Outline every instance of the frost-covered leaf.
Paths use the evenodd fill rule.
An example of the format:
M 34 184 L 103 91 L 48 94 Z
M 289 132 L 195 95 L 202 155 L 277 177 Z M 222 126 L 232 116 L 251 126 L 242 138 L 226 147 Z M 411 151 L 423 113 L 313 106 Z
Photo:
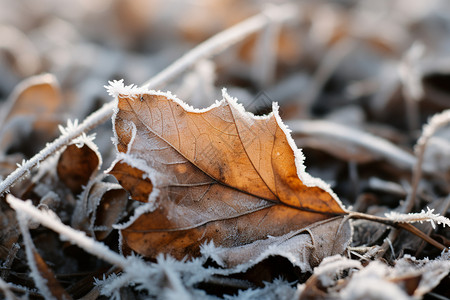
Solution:
M 33 254 L 37 269 L 38 269 L 42 277 L 46 280 L 46 284 L 54 297 L 57 299 L 66 299 L 68 300 L 73 298 L 67 293 L 56 278 L 54 273 L 36 250 L 37 249 L 33 249 Z
M 28 78 L 17 85 L 2 109 L 0 116 L 0 123 L 1 127 L 0 134 L 0 148 L 3 152 L 14 143 L 24 142 L 18 139 L 22 136 L 27 136 L 31 133 L 34 133 L 34 139 L 39 138 L 46 141 L 56 134 L 57 125 L 60 113 L 65 109 L 59 85 L 57 78 L 50 74 L 44 74 Z M 34 140 L 33 147 L 36 147 L 35 143 L 39 141 Z
M 96 237 L 97 240 L 103 240 L 111 233 L 113 224 L 115 224 L 119 219 L 125 208 L 128 198 L 127 192 L 119 185 L 115 183 L 105 182 L 94 179 L 87 186 L 78 201 L 75 213 L 72 219 L 72 224 L 75 228 L 83 230 Z
M 80 144 L 79 140 L 67 146 L 60 156 L 56 167 L 58 176 L 61 180 L 75 194 L 82 192 L 82 187 L 86 185 L 91 177 L 97 172 L 100 167 L 101 161 L 101 157 L 94 144 L 87 138 L 86 143 Z
M 122 82 L 113 82 L 109 88 L 110 94 L 118 96 L 118 108 L 113 119 L 119 154 L 112 168 L 112 174 L 135 174 L 117 177 L 125 189 L 129 190 L 132 197 L 147 203 L 137 209 L 135 216 L 120 228 L 124 244 L 140 254 L 154 258 L 160 253 L 169 253 L 177 258 L 200 255 L 200 245 L 212 239 L 217 247 L 227 248 L 240 247 L 273 236 L 279 237 L 304 228 L 310 239 L 318 239 L 306 228 L 317 222 L 325 224 L 332 216 L 344 216 L 346 212 L 335 195 L 324 182 L 306 173 L 301 151 L 297 149 L 287 129 L 278 115 L 278 105 L 273 105 L 274 113 L 263 117 L 254 117 L 224 91 L 224 98 L 207 109 L 199 110 L 194 109 L 168 93 L 143 91 L 125 87 Z M 348 223 L 337 222 L 329 231 L 336 235 L 331 238 L 344 237 L 338 248 L 328 241 L 329 248 L 323 252 L 330 255 L 342 252 L 350 237 Z M 263 241 L 264 247 L 237 257 L 230 264 L 235 265 L 257 257 L 268 245 Z M 293 247 L 286 251 L 292 253 L 298 250 Z M 141 188 L 141 181 L 147 182 Z

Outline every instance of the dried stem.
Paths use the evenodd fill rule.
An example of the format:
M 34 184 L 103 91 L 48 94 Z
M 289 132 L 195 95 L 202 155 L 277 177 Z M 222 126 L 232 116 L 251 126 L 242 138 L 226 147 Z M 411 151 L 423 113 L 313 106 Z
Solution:
M 426 147 L 430 138 L 432 137 L 437 130 L 450 122 L 450 110 L 446 110 L 438 114 L 434 115 L 427 124 L 423 126 L 422 134 L 418 140 L 415 147 L 416 157 L 416 162 L 413 169 L 412 188 L 407 197 L 403 205 L 402 209 L 402 213 L 409 213 L 413 210 L 416 200 L 416 196 L 418 189 L 419 183 L 422 176 L 424 155 Z M 389 234 L 389 239 L 393 241 L 397 238 L 399 233 L 398 229 L 396 229 Z M 386 242 L 382 245 L 382 249 L 386 250 L 388 246 Z M 415 227 L 409 224 L 408 228 Z M 419 236 L 428 242 L 430 242 L 421 236 Z M 407 228 L 401 227 L 404 229 L 408 230 Z M 426 234 L 423 235 L 429 238 Z M 439 248 L 444 245 L 440 245 Z M 415 234 L 414 232 L 410 231 L 411 232 Z
M 42 275 L 35 259 L 34 253 L 32 253 L 36 251 L 34 244 L 33 244 L 31 235 L 28 228 L 28 218 L 26 214 L 23 214 L 21 210 L 16 210 L 19 227 L 22 235 L 23 241 L 25 245 L 25 250 L 29 268 L 31 269 L 30 275 L 39 291 L 45 299 L 56 299 L 46 283 L 46 279 Z
M 5 180 L 0 183 L 0 194 L 8 192 L 9 188 L 13 185 L 25 175 L 34 167 L 47 158 L 66 145 L 72 140 L 78 137 L 84 132 L 86 132 L 94 128 L 108 119 L 112 113 L 112 109 L 114 106 L 114 101 L 106 104 L 101 108 L 87 117 L 81 124 L 69 132 L 64 133 L 55 140 L 47 145 L 47 146 L 29 160 L 24 163 L 8 176 Z
M 286 4 L 278 7 L 270 7 L 259 14 L 241 22 L 228 29 L 217 34 L 194 48 L 151 79 L 143 84 L 145 88 L 154 89 L 169 81 L 193 65 L 201 59 L 213 56 L 228 48 L 249 35 L 263 28 L 271 22 L 284 22 L 290 20 L 295 19 L 297 9 L 295 5 L 290 4 Z M 30 170 L 83 133 L 88 131 L 105 122 L 112 114 L 115 103 L 114 101 L 106 104 L 101 108 L 87 117 L 82 123 L 71 131 L 63 134 L 30 159 L 23 164 L 8 176 L 5 180 L 0 183 L 0 194 L 8 192 L 10 187 L 27 174 Z
M 440 128 L 450 123 L 450 110 L 446 110 L 442 112 L 433 116 L 426 125 L 423 126 L 422 134 L 418 140 L 415 149 L 416 154 L 417 158 L 416 163 L 413 170 L 412 187 L 411 191 L 408 195 L 403 207 L 403 213 L 407 213 L 411 212 L 414 207 L 416 200 L 416 196 L 418 188 L 419 183 L 422 176 L 422 168 L 424 157 L 425 150 L 429 140 L 436 132 Z
M 84 232 L 78 231 L 62 223 L 55 215 L 51 215 L 51 211 L 45 212 L 42 211 L 33 206 L 30 201 L 23 201 L 11 195 L 7 195 L 7 201 L 14 210 L 38 222 L 46 227 L 51 229 L 80 247 L 86 251 L 114 265 L 125 269 L 128 265 L 127 259 L 116 253 L 111 250 L 103 244 L 92 239 L 86 236 Z
M 7 282 L 0 278 L 0 291 L 4 293 L 5 299 L 10 300 L 14 300 L 18 299 L 13 293 L 10 288 L 10 287 Z
M 384 224 L 390 226 L 403 229 L 408 231 L 424 240 L 442 251 L 443 250 L 448 249 L 444 245 L 436 241 L 415 227 L 410 224 L 397 222 L 387 218 L 362 213 L 358 212 L 350 212 L 348 217 L 355 219 L 364 219 L 366 220 Z
M 3 264 L 2 268 L 4 268 L 1 273 L 0 275 L 0 279 L 7 279 L 9 275 L 11 266 L 15 258 L 17 253 L 20 248 L 20 246 L 18 243 L 14 243 L 11 248 Z
M 406 223 L 397 223 L 397 226 L 408 231 L 413 234 L 421 238 L 425 241 L 442 251 L 446 249 L 447 249 L 444 245 L 438 242 L 415 227 L 413 225 Z

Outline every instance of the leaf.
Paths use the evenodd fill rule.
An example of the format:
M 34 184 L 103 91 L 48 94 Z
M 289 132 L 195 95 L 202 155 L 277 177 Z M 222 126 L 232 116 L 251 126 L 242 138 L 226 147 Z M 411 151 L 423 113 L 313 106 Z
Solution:
M 132 197 L 149 202 L 137 210 L 135 217 L 121 227 L 124 244 L 140 254 L 153 258 L 159 253 L 169 253 L 177 258 L 200 255 L 200 245 L 210 240 L 220 247 L 237 247 L 273 236 L 281 236 L 335 216 L 341 216 L 347 213 L 327 185 L 305 172 L 302 153 L 298 150 L 278 114 L 278 106 L 274 105 L 274 113 L 264 117 L 256 117 L 248 113 L 233 99 L 224 92 L 224 100 L 217 102 L 208 109 L 195 110 L 167 93 L 155 92 L 140 94 L 127 93 L 123 86 L 118 91 L 118 109 L 113 119 L 119 153 L 110 173 L 118 177 L 125 189 L 129 190 Z M 143 199 L 149 183 L 153 185 L 151 192 Z M 127 177 L 125 182 L 123 174 L 136 174 Z M 144 179 L 147 183 L 143 187 L 139 185 Z M 139 172 L 143 173 L 142 178 L 135 177 Z M 350 229 L 345 225 L 342 233 Z
M 113 224 L 117 222 L 125 209 L 128 197 L 127 193 L 119 184 L 100 181 L 98 177 L 89 183 L 82 194 L 75 210 L 75 213 L 72 219 L 72 227 L 83 230 L 91 236 L 95 236 L 97 240 L 103 240 L 111 233 Z
M 58 176 L 65 185 L 70 188 L 74 194 L 78 194 L 82 191 L 82 187 L 86 185 L 93 174 L 97 172 L 100 167 L 101 161 L 100 155 L 95 147 L 93 147 L 86 143 L 83 145 L 72 144 L 66 147 L 66 149 L 60 155 L 57 165 L 57 172 Z
M 54 273 L 47 264 L 38 252 L 33 242 L 33 240 L 28 227 L 29 219 L 20 212 L 16 212 L 16 214 L 25 247 L 25 251 L 30 269 L 30 276 L 33 280 L 35 285 L 45 299 L 73 299 L 64 289 L 56 278 Z
M 50 269 L 36 249 L 31 249 L 34 257 L 34 261 L 38 270 L 40 274 L 46 281 L 46 285 L 53 296 L 57 299 L 73 299 L 64 289 L 56 278 L 54 272 Z
M 44 74 L 31 77 L 23 81 L 17 85 L 2 109 L 0 116 L 0 150 L 5 151 L 14 143 L 24 143 L 20 140 L 21 136 L 26 136 L 32 133 L 34 141 L 33 146 L 34 150 L 38 150 L 44 145 L 35 145 L 38 141 L 42 144 L 57 133 L 57 125 L 59 122 L 58 114 L 65 109 L 58 81 L 52 74 Z M 26 143 L 27 151 L 30 151 L 30 143 Z M 46 141 L 39 141 L 41 139 Z

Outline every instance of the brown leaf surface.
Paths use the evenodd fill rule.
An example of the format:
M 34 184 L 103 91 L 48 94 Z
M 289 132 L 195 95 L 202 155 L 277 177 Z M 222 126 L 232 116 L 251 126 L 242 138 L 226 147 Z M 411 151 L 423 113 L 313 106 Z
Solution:
M 65 299 L 67 300 L 72 298 L 64 289 L 56 278 L 54 273 L 48 266 L 44 260 L 41 256 L 36 250 L 37 249 L 32 249 L 32 251 L 36 265 L 41 276 L 46 280 L 46 284 L 49 290 L 53 296 L 57 299 Z
M 63 109 L 63 101 L 59 84 L 55 76 L 51 74 L 43 74 L 28 78 L 17 85 L 2 109 L 0 116 L 0 150 L 5 150 L 20 137 L 17 131 L 23 131 L 28 125 L 34 134 L 34 138 L 48 138 L 55 135 L 60 118 L 58 115 Z
M 95 236 L 97 240 L 103 240 L 112 232 L 112 225 L 118 221 L 125 208 L 128 198 L 128 193 L 118 183 L 103 182 L 97 178 L 90 181 L 82 195 L 81 201 L 77 205 L 75 212 L 75 214 L 72 219 L 72 224 L 75 228 L 80 229 L 86 232 L 91 236 Z
M 120 152 L 111 174 L 143 174 L 142 178 L 133 175 L 122 181 L 123 186 L 138 200 L 148 200 L 146 213 L 141 212 L 122 229 L 123 241 L 133 250 L 150 258 L 162 252 L 181 258 L 187 255 L 199 256 L 199 245 L 209 240 L 222 247 L 237 247 L 271 236 L 280 236 L 337 215 L 344 215 L 345 211 L 323 182 L 312 178 L 304 171 L 302 154 L 291 146 L 293 142 L 278 116 L 277 111 L 265 118 L 256 118 L 245 112 L 234 99 L 225 94 L 223 100 L 207 110 L 195 111 L 169 94 L 158 93 L 139 95 L 119 95 L 118 110 L 114 118 L 114 126 L 117 137 L 117 148 Z M 146 199 L 142 199 L 149 189 L 148 182 L 154 186 Z M 143 179 L 147 179 L 147 185 L 139 186 Z
M 80 147 L 75 144 L 71 144 L 63 151 L 58 161 L 57 168 L 57 172 L 58 176 L 65 185 L 71 189 L 74 194 L 78 194 L 82 191 L 82 187 L 86 185 L 93 174 L 99 170 L 101 159 L 97 151 L 86 144 L 85 144 Z

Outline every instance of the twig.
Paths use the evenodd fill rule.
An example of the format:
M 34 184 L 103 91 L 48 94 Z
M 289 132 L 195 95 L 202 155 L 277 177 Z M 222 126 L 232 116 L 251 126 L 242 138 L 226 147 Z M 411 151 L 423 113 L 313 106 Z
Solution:
M 1 272 L 0 277 L 2 279 L 7 279 L 9 275 L 11 266 L 15 258 L 17 253 L 20 248 L 20 246 L 18 243 L 14 243 L 11 248 L 3 264 L 2 268 L 6 268 Z
M 45 299 L 52 299 L 56 300 L 52 292 L 47 284 L 47 280 L 42 275 L 36 262 L 35 257 L 33 252 L 36 251 L 35 247 L 32 241 L 31 235 L 28 228 L 28 216 L 20 210 L 16 210 L 19 227 L 22 235 L 25 246 L 25 250 L 29 268 L 31 269 L 30 275 L 39 291 Z
M 415 151 L 417 158 L 416 163 L 413 170 L 412 187 L 411 191 L 408 196 L 404 203 L 403 209 L 402 213 L 407 213 L 411 212 L 414 207 L 418 188 L 419 182 L 422 176 L 422 168 L 424 157 L 425 150 L 429 140 L 436 132 L 440 128 L 450 123 L 450 109 L 449 109 L 435 115 L 430 119 L 428 123 L 423 126 L 422 134 L 418 140 L 415 147 Z
M 9 188 L 13 185 L 25 175 L 34 167 L 47 158 L 66 145 L 72 140 L 78 137 L 84 132 L 86 132 L 94 128 L 105 121 L 111 116 L 114 105 L 114 101 L 104 105 L 98 110 L 90 115 L 78 126 L 69 132 L 64 133 L 55 140 L 47 145 L 47 146 L 29 160 L 25 162 L 8 176 L 7 178 L 0 183 L 0 194 L 8 192 Z
M 13 293 L 10 288 L 7 282 L 0 278 L 0 291 L 4 293 L 5 299 L 10 300 L 16 300 L 17 298 Z
M 23 201 L 11 195 L 7 195 L 7 201 L 14 210 L 29 217 L 47 227 L 51 229 L 80 247 L 86 251 L 114 265 L 122 268 L 126 268 L 128 264 L 128 260 L 111 250 L 103 244 L 94 240 L 94 239 L 87 237 L 84 232 L 78 231 L 62 223 L 52 211 L 42 211 L 33 206 L 30 201 Z
M 421 81 L 421 74 L 417 67 L 418 64 L 425 51 L 425 46 L 419 42 L 415 42 L 405 54 L 399 67 L 399 73 L 403 86 L 402 92 L 406 102 L 405 102 L 407 114 L 407 120 L 409 129 L 411 133 L 418 129 L 420 120 L 419 119 L 418 103 L 423 96 L 423 89 Z
M 399 227 L 410 232 L 426 241 L 442 251 L 448 249 L 444 245 L 436 241 L 413 226 L 411 224 L 405 223 L 396 222 L 390 219 L 383 217 L 366 214 L 358 212 L 349 212 L 349 217 L 355 219 L 364 219 L 366 220 L 384 224 L 390 226 L 398 228 Z
M 296 16 L 296 6 L 290 4 L 286 4 L 277 8 L 275 13 L 266 10 L 261 13 L 217 34 L 194 48 L 144 84 L 144 88 L 153 89 L 168 81 L 193 65 L 199 60 L 203 58 L 210 57 L 224 50 L 248 36 L 248 35 L 261 29 L 269 23 L 273 21 L 282 22 L 292 19 Z M 106 104 L 101 108 L 87 117 L 82 123 L 71 131 L 63 134 L 30 159 L 24 163 L 0 183 L 0 194 L 8 192 L 9 188 L 41 162 L 79 136 L 84 132 L 88 131 L 105 122 L 112 114 L 115 103 L 114 101 Z

